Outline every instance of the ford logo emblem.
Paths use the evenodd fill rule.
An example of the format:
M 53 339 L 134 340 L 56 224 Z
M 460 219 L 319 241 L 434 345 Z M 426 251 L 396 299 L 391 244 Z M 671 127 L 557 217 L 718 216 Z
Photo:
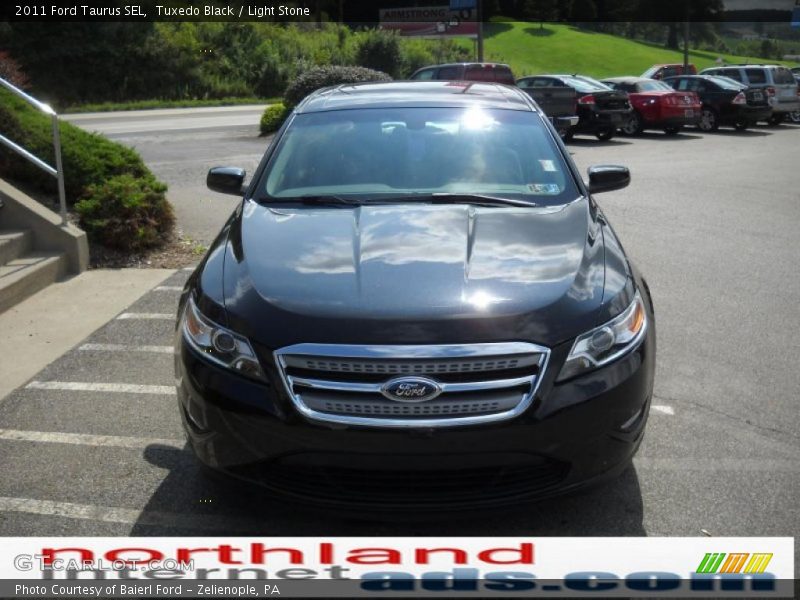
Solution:
M 410 403 L 418 403 L 428 401 L 434 399 L 442 393 L 442 389 L 440 385 L 433 381 L 425 378 L 417 377 L 400 377 L 388 381 L 381 389 L 381 393 L 390 400 L 399 402 Z

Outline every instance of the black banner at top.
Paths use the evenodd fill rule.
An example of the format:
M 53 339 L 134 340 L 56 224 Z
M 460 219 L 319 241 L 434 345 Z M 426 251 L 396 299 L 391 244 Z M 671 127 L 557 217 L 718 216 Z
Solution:
M 800 12 L 800 0 L 297 0 L 293 1 L 251 0 L 240 1 L 208 0 L 97 0 L 8 0 L 0 5 L 0 18 L 6 22 L 81 21 L 215 21 L 244 22 L 263 21 L 275 23 L 337 21 L 352 24 L 377 25 L 380 21 L 381 11 L 400 10 L 415 15 L 415 21 L 439 21 L 439 9 L 445 8 L 484 21 L 500 15 L 514 20 L 536 22 L 714 22 L 791 22 L 793 11 Z

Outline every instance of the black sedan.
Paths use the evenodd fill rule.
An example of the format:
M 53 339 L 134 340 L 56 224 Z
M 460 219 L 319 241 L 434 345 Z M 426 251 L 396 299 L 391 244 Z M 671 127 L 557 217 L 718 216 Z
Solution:
M 655 367 L 655 320 L 648 286 L 627 256 L 592 194 L 623 188 L 631 178 L 624 166 L 593 167 L 584 183 L 552 125 L 523 91 L 507 86 L 469 82 L 394 83 L 346 85 L 317 92 L 298 105 L 272 143 L 246 189 L 243 170 L 213 168 L 206 181 L 213 190 L 245 196 L 188 282 L 180 301 L 175 353 L 178 406 L 192 451 L 210 469 L 264 486 L 276 494 L 347 510 L 449 509 L 513 503 L 577 489 L 622 473 L 640 445 L 650 409 Z
M 615 90 L 611 87 L 589 77 L 578 75 L 537 75 L 522 78 L 517 81 L 517 86 L 542 90 L 551 87 L 571 87 L 577 92 L 577 115 L 580 121 L 566 131 L 565 139 L 570 140 L 575 134 L 585 134 L 594 135 L 601 140 L 610 140 L 617 130 L 630 120 L 632 111 L 627 92 Z
M 678 91 L 691 91 L 698 95 L 702 103 L 701 116 L 698 126 L 702 131 L 715 131 L 722 125 L 732 126 L 739 130 L 744 130 L 760 121 L 768 120 L 773 112 L 767 94 L 761 89 L 748 87 L 727 77 L 702 75 L 694 76 L 681 76 L 665 78 L 664 81 Z

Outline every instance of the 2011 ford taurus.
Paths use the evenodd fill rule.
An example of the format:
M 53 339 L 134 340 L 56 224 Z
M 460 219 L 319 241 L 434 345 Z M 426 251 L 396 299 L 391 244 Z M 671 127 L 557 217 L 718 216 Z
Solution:
M 464 82 L 411 82 L 343 86 L 317 91 L 296 107 L 274 139 L 248 185 L 242 169 L 212 168 L 206 181 L 211 189 L 244 196 L 182 293 L 176 335 L 176 375 L 180 411 L 193 453 L 210 469 L 265 486 L 278 495 L 341 508 L 462 508 L 511 503 L 566 492 L 616 476 L 628 466 L 642 439 L 652 394 L 655 356 L 655 320 L 648 285 L 628 258 L 593 195 L 627 186 L 631 176 L 623 166 L 593 167 L 585 183 L 551 125 L 524 91 L 501 85 Z

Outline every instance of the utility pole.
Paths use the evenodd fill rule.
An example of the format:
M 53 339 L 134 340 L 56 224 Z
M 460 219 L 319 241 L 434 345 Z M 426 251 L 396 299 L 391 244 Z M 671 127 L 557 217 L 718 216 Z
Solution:
M 683 57 L 684 75 L 688 74 L 689 56 L 689 51 L 690 13 L 689 1 L 685 0 L 685 11 L 683 27 L 683 39 L 684 43 L 683 50 Z
M 477 62 L 484 62 L 484 50 L 483 27 L 483 9 L 482 4 L 483 0 L 476 0 L 477 26 Z

